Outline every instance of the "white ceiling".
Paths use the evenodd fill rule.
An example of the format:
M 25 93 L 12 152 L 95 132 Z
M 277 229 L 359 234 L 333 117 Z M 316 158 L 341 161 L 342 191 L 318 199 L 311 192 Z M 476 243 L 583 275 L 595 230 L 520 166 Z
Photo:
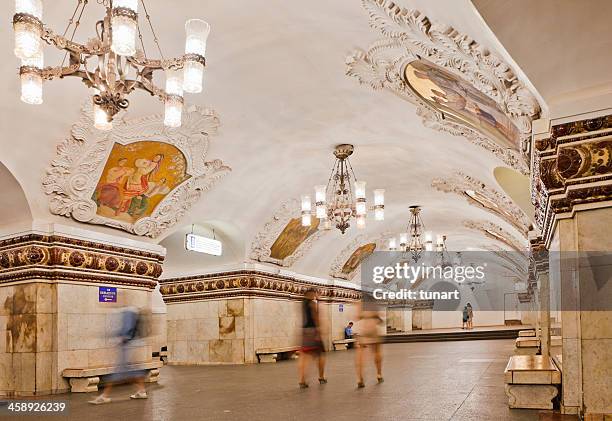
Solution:
M 410 104 L 386 92 L 373 92 L 345 75 L 345 57 L 356 47 L 367 47 L 378 35 L 368 27 L 368 17 L 358 0 L 346 0 L 297 2 L 282 0 L 186 0 L 171 8 L 162 0 L 146 1 L 166 56 L 182 54 L 184 20 L 193 17 L 205 18 L 213 27 L 208 44 L 204 94 L 187 96 L 187 103 L 210 106 L 220 115 L 221 133 L 212 139 L 208 157 L 221 159 L 234 170 L 218 183 L 160 243 L 169 249 L 165 276 L 201 272 L 246 260 L 252 240 L 284 200 L 312 192 L 314 185 L 326 182 L 332 163 L 333 145 L 350 142 L 357 147 L 351 163 L 358 177 L 368 182 L 369 200 L 373 188 L 386 188 L 386 221 L 379 223 L 369 220 L 365 232 L 352 227 L 344 236 L 335 230 L 324 235 L 291 270 L 309 275 L 327 277 L 332 261 L 355 236 L 364 232 L 373 239 L 385 232 L 403 232 L 408 218 L 408 205 L 421 204 L 427 229 L 448 235 L 449 249 L 460 249 L 488 244 L 493 241 L 462 226 L 463 219 L 490 220 L 514 233 L 513 227 L 453 194 L 440 193 L 429 186 L 433 178 L 452 175 L 457 169 L 499 189 L 492 171 L 503 164 L 492 155 L 464 139 L 424 128 Z M 89 93 L 77 79 L 56 80 L 45 85 L 45 104 L 31 107 L 19 101 L 18 61 L 12 53 L 12 31 L 9 24 L 0 28 L 0 52 L 5 59 L 0 62 L 4 99 L 0 104 L 1 150 L 0 160 L 13 174 L 25 191 L 33 218 L 81 226 L 91 230 L 135 238 L 125 232 L 94 225 L 84 225 L 49 213 L 47 199 L 41 188 L 41 180 L 59 142 L 68 135 L 71 123 L 78 118 L 80 106 Z M 416 1 L 403 0 L 402 5 L 417 7 L 431 18 L 441 20 L 470 35 L 493 50 L 497 44 L 468 0 Z M 214 230 L 229 246 L 227 255 L 218 260 L 183 251 L 183 236 L 193 223 Z M 46 2 L 45 21 L 61 33 L 76 1 Z M 136 116 L 162 112 L 160 103 L 145 94 L 131 95 L 130 114 Z M 90 0 L 86 15 L 90 17 L 76 33 L 80 42 L 93 33 L 93 16 L 100 17 L 103 7 Z M 0 13 L 7 22 L 13 14 L 13 3 L 6 1 L 0 5 Z M 0 201 L 13 201 L 5 193 Z M 53 64 L 53 56 L 48 54 L 47 64 Z M 0 226 L 8 220 L 0 214 Z

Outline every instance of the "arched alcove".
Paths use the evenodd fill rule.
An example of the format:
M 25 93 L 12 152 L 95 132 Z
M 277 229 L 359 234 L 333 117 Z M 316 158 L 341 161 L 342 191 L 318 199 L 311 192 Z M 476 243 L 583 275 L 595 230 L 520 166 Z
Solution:
M 7 226 L 13 224 L 30 221 L 32 220 L 32 216 L 29 205 L 21 185 L 6 166 L 0 162 L 0 185 L 2 185 L 2 194 L 0 194 L 0 227 Z

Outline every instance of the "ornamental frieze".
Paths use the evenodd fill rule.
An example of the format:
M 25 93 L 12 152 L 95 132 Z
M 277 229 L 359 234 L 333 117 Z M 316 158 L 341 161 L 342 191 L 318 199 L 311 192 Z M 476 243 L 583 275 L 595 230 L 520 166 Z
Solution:
M 285 276 L 274 275 L 262 272 L 252 271 L 237 271 L 224 273 L 160 280 L 160 291 L 165 302 L 190 301 L 241 296 L 246 297 L 271 297 L 297 300 L 302 299 L 306 291 L 311 288 L 317 288 L 321 301 L 353 301 L 361 299 L 361 292 L 355 289 L 335 286 L 329 286 L 312 283 Z
M 29 279 L 33 277 L 45 279 L 58 279 L 113 283 L 155 287 L 157 278 L 161 275 L 163 256 L 155 253 L 64 237 L 32 234 L 0 241 L 0 282 L 10 282 Z

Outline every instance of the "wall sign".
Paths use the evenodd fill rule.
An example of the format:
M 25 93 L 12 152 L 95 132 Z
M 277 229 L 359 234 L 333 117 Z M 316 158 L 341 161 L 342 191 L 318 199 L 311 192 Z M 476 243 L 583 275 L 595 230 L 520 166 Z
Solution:
M 185 244 L 185 248 L 188 250 L 218 256 L 222 256 L 222 243 L 216 239 L 212 239 L 190 233 L 186 235 Z
M 117 288 L 115 287 L 99 287 L 99 302 L 117 302 Z
M 340 312 L 342 313 L 344 308 L 343 305 L 344 304 L 339 304 L 339 312 Z

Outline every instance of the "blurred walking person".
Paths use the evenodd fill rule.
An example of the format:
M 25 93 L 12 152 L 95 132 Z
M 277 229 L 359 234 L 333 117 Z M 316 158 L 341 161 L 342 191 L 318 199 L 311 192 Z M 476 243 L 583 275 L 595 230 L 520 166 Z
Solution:
M 303 302 L 303 315 L 302 344 L 299 357 L 299 384 L 300 388 L 306 388 L 309 386 L 306 380 L 306 372 L 311 360 L 318 359 L 318 365 L 319 383 L 322 384 L 328 383 L 325 377 L 325 362 L 324 349 L 321 332 L 321 321 L 318 309 L 317 297 L 317 289 L 311 288 L 305 294 Z
M 132 382 L 136 384 L 137 392 L 129 397 L 133 399 L 147 399 L 147 395 L 144 383 L 146 375 L 146 370 L 138 371 L 129 371 L 129 348 L 138 346 L 140 341 L 149 336 L 151 329 L 151 323 L 150 316 L 146 311 L 140 310 L 134 307 L 128 307 L 122 310 L 120 317 L 120 327 L 117 334 L 119 341 L 119 354 L 118 363 L 114 373 L 110 375 L 105 380 L 105 386 L 101 395 L 90 401 L 91 404 L 102 404 L 111 402 L 110 393 L 114 383 Z
M 365 384 L 363 376 L 363 371 L 366 348 L 370 349 L 375 363 L 377 374 L 377 382 L 381 384 L 384 380 L 382 373 L 382 340 L 379 332 L 384 321 L 379 311 L 374 309 L 365 310 L 361 305 L 359 308 L 357 337 L 358 345 L 356 349 L 356 365 L 358 388 L 364 388 Z
M 467 320 L 468 329 L 473 329 L 473 309 L 470 303 L 467 303 L 466 308 L 467 308 L 468 316 L 468 322 Z

